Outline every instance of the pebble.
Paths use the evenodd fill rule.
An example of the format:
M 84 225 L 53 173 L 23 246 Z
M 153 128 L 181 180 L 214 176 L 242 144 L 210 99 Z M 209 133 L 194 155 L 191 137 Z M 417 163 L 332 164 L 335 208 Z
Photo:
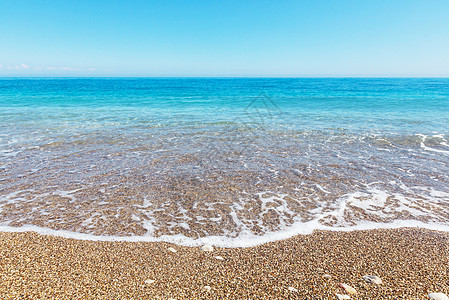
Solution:
M 149 279 L 144 281 L 146 282 L 144 283 L 151 284 L 155 282 L 155 280 Z
M 223 260 L 225 259 L 221 256 L 216 256 L 214 257 L 218 260 Z
M 356 294 L 357 292 L 354 288 L 346 284 L 342 283 L 340 283 L 340 286 L 349 294 Z
M 207 292 L 210 292 L 211 291 L 211 287 L 209 286 L 204 286 L 203 289 L 204 290 Z
M 370 283 L 378 284 L 382 284 L 382 281 L 380 277 L 372 275 L 364 275 L 362 278 L 366 281 Z
M 204 251 L 209 252 L 215 251 L 214 250 L 213 246 L 207 244 L 201 247 L 203 248 L 200 248 Z
M 336 294 L 336 297 L 341 300 L 350 299 L 350 296 L 341 294 Z
M 176 253 L 178 251 L 172 247 L 169 247 L 168 250 L 169 251 L 173 253 Z
M 428 294 L 428 295 L 430 299 L 439 300 L 449 300 L 449 298 L 446 294 L 442 293 L 432 293 Z
M 297 292 L 298 290 L 296 288 L 292 287 L 288 287 L 288 290 L 292 292 Z
M 195 248 L 186 248 L 171 244 L 114 242 L 106 244 L 39 235 L 35 233 L 0 233 L 0 244 L 1 262 L 0 299 L 34 298 L 49 299 L 53 298 L 66 299 L 83 298 L 99 299 L 107 294 L 118 299 L 132 298 L 137 299 L 175 298 L 180 299 L 217 298 L 240 299 L 244 298 L 263 299 L 299 298 L 338 300 L 336 293 L 348 295 L 351 299 L 421 299 L 436 300 L 430 293 L 442 292 L 449 296 L 449 286 L 446 275 L 447 233 L 429 232 L 425 229 L 377 230 L 378 238 L 369 239 L 369 244 L 358 243 L 366 234 L 362 232 L 337 233 L 333 232 L 318 232 L 306 237 L 298 236 L 289 241 L 276 242 L 281 246 L 263 245 L 256 248 L 244 248 L 216 249 L 212 252 L 204 252 L 200 249 L 205 243 L 200 244 Z M 419 272 L 420 276 L 408 276 L 396 285 L 388 280 L 385 274 L 399 274 L 415 267 L 418 261 L 434 272 Z M 388 266 L 384 271 L 366 270 L 374 266 L 353 263 L 356 255 L 362 260 L 367 250 L 372 248 L 378 266 Z M 421 255 L 403 260 L 403 245 L 409 243 L 423 248 Z M 381 285 L 366 283 L 362 275 L 380 275 L 386 282 Z M 339 282 L 357 285 L 357 294 L 351 295 L 339 286 Z M 320 260 L 333 262 L 322 272 L 318 272 L 314 265 Z M 298 261 L 298 253 L 309 253 L 310 250 L 313 255 L 305 257 L 306 261 Z M 386 255 L 382 251 L 385 245 L 391 246 L 394 251 Z M 353 255 L 341 255 L 338 249 L 355 251 Z M 297 293 L 288 289 L 290 283 L 298 284 Z M 211 284 L 215 285 L 208 294 L 202 287 Z M 183 259 L 178 259 L 179 254 L 168 252 L 169 247 L 175 248 Z M 225 261 L 216 261 L 215 256 L 225 254 Z M 254 280 L 255 276 L 266 276 L 270 280 Z M 323 243 L 323 249 L 329 246 L 329 254 L 316 245 Z M 332 272 L 330 280 L 322 278 L 328 272 Z M 145 283 L 147 279 L 157 280 L 152 284 Z M 30 269 L 30 261 L 37 266 Z M 311 278 L 310 282 L 300 278 Z M 33 272 L 36 268 L 43 272 Z M 31 270 L 30 275 L 23 270 Z M 348 267 L 339 269 L 339 265 Z M 367 236 L 372 237 L 371 232 Z

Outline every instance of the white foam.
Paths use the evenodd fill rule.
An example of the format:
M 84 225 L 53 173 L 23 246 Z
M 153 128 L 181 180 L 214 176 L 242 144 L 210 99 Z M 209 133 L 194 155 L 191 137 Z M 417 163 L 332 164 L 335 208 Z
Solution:
M 11 157 L 15 156 L 21 152 L 22 151 L 16 151 L 8 149 L 4 150 L 0 150 L 0 156 L 7 157 Z
M 287 239 L 297 235 L 311 234 L 314 230 L 342 231 L 347 232 L 361 230 L 384 229 L 409 228 L 419 228 L 449 232 L 449 225 L 438 224 L 434 223 L 424 223 L 419 221 L 403 220 L 399 220 L 389 223 L 363 222 L 356 226 L 348 227 L 333 227 L 322 225 L 315 220 L 305 223 L 295 223 L 286 230 L 275 232 L 271 232 L 261 236 L 246 232 L 241 233 L 238 237 L 212 236 L 197 238 L 191 238 L 180 235 L 166 235 L 155 237 L 149 235 L 120 237 L 122 236 L 99 236 L 90 234 L 73 232 L 62 230 L 55 230 L 31 225 L 27 225 L 20 227 L 0 226 L 0 231 L 5 232 L 35 232 L 40 234 L 80 240 L 99 241 L 149 242 L 167 242 L 185 246 L 195 247 L 207 244 L 219 247 L 231 248 L 244 247 L 251 247 L 271 242 Z
M 427 138 L 427 136 L 423 134 L 417 134 L 418 137 L 419 135 L 422 139 L 421 143 L 420 144 L 421 148 L 427 151 L 436 152 L 445 154 L 449 154 L 449 150 L 442 150 L 429 147 L 425 145 L 425 141 Z M 447 146 L 447 141 L 443 139 L 443 142 L 439 143 L 445 146 Z M 443 136 L 439 135 L 435 135 L 432 137 L 437 137 L 441 138 Z
M 439 204 L 449 202 L 449 193 L 424 186 L 408 186 L 398 181 L 391 181 L 387 184 L 395 187 L 394 192 L 381 187 L 379 181 L 364 185 L 359 189 L 343 195 L 330 204 L 326 202 L 321 203 L 317 202 L 317 207 L 307 211 L 314 219 L 304 223 L 300 216 L 292 210 L 290 201 L 295 201 L 300 205 L 302 198 L 294 199 L 289 195 L 267 191 L 256 194 L 258 197 L 256 205 L 260 205 L 260 212 L 253 220 L 245 218 L 242 211 L 251 199 L 242 198 L 231 204 L 229 214 L 236 228 L 229 231 L 223 231 L 221 236 L 212 236 L 197 238 L 193 238 L 180 235 L 166 235 L 155 237 L 154 233 L 158 228 L 158 221 L 154 216 L 155 212 L 165 210 L 164 206 L 170 203 L 165 203 L 153 210 L 138 210 L 140 214 L 134 214 L 130 217 L 135 221 L 141 221 L 143 226 L 147 231 L 146 235 L 136 236 L 99 236 L 91 234 L 51 229 L 29 225 L 25 225 L 21 227 L 10 227 L 7 222 L 0 223 L 0 231 L 17 232 L 31 231 L 46 235 L 50 235 L 85 240 L 101 241 L 158 242 L 168 242 L 188 246 L 196 246 L 207 244 L 222 247 L 250 247 L 270 242 L 289 238 L 296 235 L 309 234 L 316 230 L 346 231 L 382 228 L 417 227 L 435 230 L 449 231 L 449 225 L 445 216 L 447 212 L 444 205 Z M 188 211 L 179 204 L 175 217 L 166 224 L 168 228 L 180 227 L 190 231 L 190 221 L 220 222 L 223 216 L 215 214 L 206 218 L 200 214 L 192 218 Z M 345 216 L 355 207 L 370 215 L 382 218 L 385 222 L 381 223 L 357 219 L 350 223 L 346 221 Z M 26 198 L 35 191 L 27 190 L 0 196 L 0 200 L 6 203 L 29 202 L 35 200 Z M 270 229 L 263 225 L 264 214 L 275 212 L 279 227 Z M 412 218 L 425 217 L 429 218 L 427 223 L 414 220 L 393 220 L 397 211 L 407 211 Z M 64 191 L 57 190 L 50 193 L 41 194 L 35 197 L 40 198 L 47 195 L 58 195 L 75 201 L 75 190 Z M 103 217 L 98 214 L 93 214 L 84 220 L 81 225 L 90 229 L 94 229 L 94 217 Z M 224 206 L 224 202 L 204 203 L 206 211 L 214 211 L 213 206 L 219 204 Z M 254 224 L 263 229 L 263 235 L 254 234 L 251 229 Z M 150 199 L 145 198 L 142 206 L 136 204 L 137 208 L 146 208 L 151 205 Z M 322 224 L 330 217 L 335 221 L 332 226 Z M 317 186 L 311 190 L 326 192 L 326 188 Z M 416 195 L 416 191 L 421 191 L 416 198 L 410 195 Z M 419 205 L 423 200 L 425 195 L 425 205 Z M 296 217 L 288 220 L 287 215 Z M 311 199 L 317 197 L 313 192 Z M 400 194 L 397 189 L 401 190 Z

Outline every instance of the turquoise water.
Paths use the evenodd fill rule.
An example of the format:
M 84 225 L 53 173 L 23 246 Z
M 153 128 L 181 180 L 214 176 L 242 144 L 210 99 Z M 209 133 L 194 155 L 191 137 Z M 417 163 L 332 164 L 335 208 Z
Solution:
M 20 122 L 22 118 L 42 124 L 42 117 L 48 122 L 76 122 L 70 125 L 85 126 L 86 122 L 106 127 L 108 122 L 117 123 L 123 126 L 144 124 L 161 125 L 212 125 L 216 122 L 232 122 L 241 115 L 254 99 L 261 106 L 265 97 L 281 110 L 282 117 L 264 119 L 277 125 L 281 125 L 300 130 L 306 129 L 325 129 L 332 125 L 345 129 L 414 133 L 424 131 L 429 132 L 447 130 L 449 83 L 448 79 L 336 79 L 324 79 L 28 79 L 2 79 L 1 86 L 2 121 Z
M 236 245 L 245 238 L 255 244 L 319 228 L 341 230 L 384 226 L 415 225 L 434 228 L 449 226 L 449 79 L 421 78 L 252 78 L 171 78 L 7 79 L 0 79 L 0 222 L 4 230 L 18 230 L 28 228 L 69 232 L 92 237 L 123 237 L 147 240 L 177 238 L 180 244 L 210 238 L 224 245 Z

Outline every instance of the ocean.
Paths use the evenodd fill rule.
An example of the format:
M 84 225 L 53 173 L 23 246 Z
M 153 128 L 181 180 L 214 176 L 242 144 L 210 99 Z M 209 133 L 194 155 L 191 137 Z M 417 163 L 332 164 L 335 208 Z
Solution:
M 34 231 L 46 234 L 93 240 L 166 241 L 184 245 L 212 244 L 227 247 L 251 246 L 321 230 L 349 230 L 411 226 L 449 231 L 449 78 L 1 78 L 0 83 L 0 231 Z

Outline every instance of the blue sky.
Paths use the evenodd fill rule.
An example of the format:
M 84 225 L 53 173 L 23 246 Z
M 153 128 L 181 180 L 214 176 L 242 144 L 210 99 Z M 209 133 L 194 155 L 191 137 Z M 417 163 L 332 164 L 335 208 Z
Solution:
M 70 0 L 0 0 L 0 76 L 449 76 L 449 1 L 375 0 L 296 1 L 280 0 L 267 1 L 223 0 L 188 1 L 162 0 L 158 1 Z

